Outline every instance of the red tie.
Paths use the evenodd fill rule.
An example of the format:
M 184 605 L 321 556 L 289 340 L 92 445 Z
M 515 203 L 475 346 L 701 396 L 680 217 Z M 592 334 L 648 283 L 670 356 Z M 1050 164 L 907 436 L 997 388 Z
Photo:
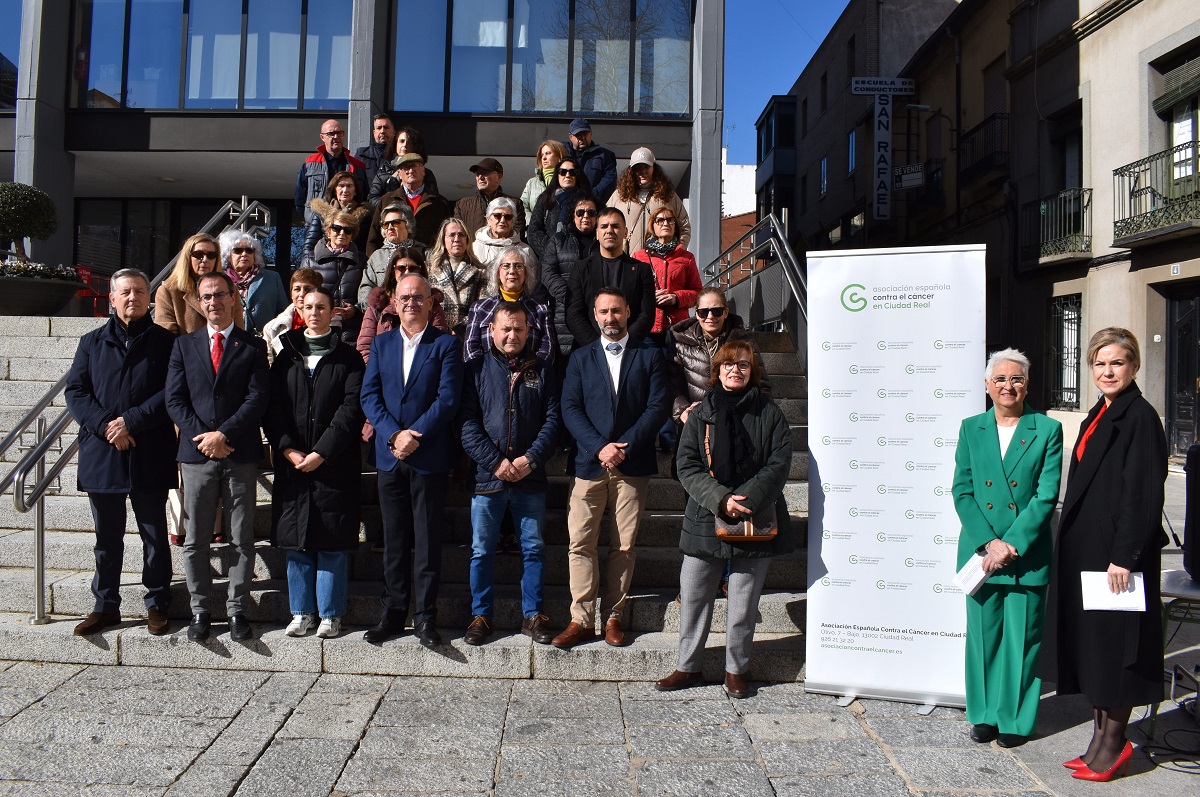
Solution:
M 215 332 L 213 338 L 213 345 L 211 355 L 214 374 L 218 371 L 224 350 L 223 339 L 223 334 L 219 332 Z

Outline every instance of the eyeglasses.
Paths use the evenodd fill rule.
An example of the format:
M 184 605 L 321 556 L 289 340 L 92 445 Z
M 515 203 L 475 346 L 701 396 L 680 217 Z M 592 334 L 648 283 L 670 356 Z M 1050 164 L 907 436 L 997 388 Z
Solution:
M 449 239 L 464 239 L 468 237 L 465 232 L 448 232 L 445 237 Z
M 324 132 L 320 133 L 321 137 L 331 138 L 340 137 L 345 135 L 345 130 L 336 130 L 334 131 Z
M 231 292 L 226 291 L 217 292 L 199 295 L 200 302 L 207 303 L 216 300 L 223 300 L 231 296 Z
M 653 224 L 674 224 L 676 220 L 672 217 L 658 217 L 653 220 Z
M 714 318 L 721 318 L 726 313 L 727 307 L 711 307 L 709 308 L 697 308 L 696 313 L 697 316 L 702 319 L 708 318 L 710 315 Z
M 401 304 L 409 304 L 419 306 L 423 304 L 428 297 L 421 294 L 403 294 L 396 297 Z
M 501 263 L 499 267 L 499 271 L 526 271 L 526 266 L 522 263 Z
M 354 230 L 348 227 L 336 224 L 331 224 L 330 227 L 331 232 L 336 235 L 346 235 L 353 234 Z
M 590 218 L 598 216 L 598 211 L 594 209 L 577 209 L 574 215 L 578 218 Z
M 574 168 L 561 168 L 556 172 L 560 175 L 565 176 L 575 176 L 578 170 Z
M 747 372 L 751 370 L 752 363 L 747 360 L 740 360 L 734 361 L 732 360 L 722 361 L 720 365 L 721 369 L 728 371 L 735 370 Z
M 514 219 L 514 214 L 508 213 L 509 214 L 499 213 L 494 213 L 490 216 L 498 221 L 502 220 L 506 220 L 510 221 Z
M 402 219 L 395 219 L 382 222 L 382 228 L 390 228 L 400 226 L 402 225 L 407 226 L 407 222 Z
M 254 250 L 253 247 L 234 247 L 231 252 L 236 255 L 240 255 L 253 253 Z
M 214 251 L 202 250 L 193 250 L 191 254 L 192 259 L 201 260 L 211 260 L 216 261 L 218 258 L 218 253 Z
M 1016 375 L 1007 377 L 1000 375 L 991 378 L 990 381 L 995 387 L 1001 387 L 1007 383 L 1015 388 L 1025 385 L 1027 380 L 1026 376 Z

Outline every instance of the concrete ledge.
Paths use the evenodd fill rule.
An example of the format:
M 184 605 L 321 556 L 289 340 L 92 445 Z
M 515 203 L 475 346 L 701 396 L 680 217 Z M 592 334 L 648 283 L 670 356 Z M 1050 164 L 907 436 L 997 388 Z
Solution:
M 119 639 L 119 659 L 121 664 L 158 667 L 270 671 L 321 672 L 321 639 L 314 638 L 294 638 L 286 636 L 281 628 L 255 625 L 255 637 L 245 642 L 230 641 L 227 628 L 220 624 L 214 624 L 210 638 L 202 643 L 187 640 L 186 626 L 166 636 L 151 636 L 141 624 L 121 632 Z
M 462 630 L 442 628 L 441 633 L 447 643 L 433 650 L 421 647 L 412 632 L 378 645 L 365 643 L 362 632 L 355 631 L 333 640 L 327 640 L 324 645 L 324 672 L 336 673 L 411 676 L 428 676 L 526 679 L 531 677 L 530 647 L 539 647 L 524 635 L 495 636 L 484 645 L 475 647 L 464 644 L 461 638 Z
M 27 622 L 32 613 L 2 613 L 0 617 L 0 659 L 28 661 L 40 661 L 85 664 L 115 665 L 119 663 L 117 638 L 124 625 L 109 629 L 104 633 L 79 638 L 72 633 L 79 618 L 53 618 L 49 624 L 34 627 Z
M 65 316 L 50 318 L 50 335 L 72 338 L 78 338 L 107 322 L 107 318 L 101 317 L 74 317 Z M 33 316 L 26 320 L 33 321 Z

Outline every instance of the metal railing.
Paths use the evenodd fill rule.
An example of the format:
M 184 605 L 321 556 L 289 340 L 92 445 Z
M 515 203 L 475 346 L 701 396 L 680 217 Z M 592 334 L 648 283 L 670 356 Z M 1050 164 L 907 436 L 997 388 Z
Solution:
M 1091 210 L 1092 188 L 1070 188 L 1026 204 L 1021 207 L 1021 258 L 1027 261 L 1076 253 L 1083 255 L 1092 252 L 1092 231 Z
M 1007 170 L 1009 159 L 1009 114 L 1001 112 L 990 115 L 981 123 L 963 134 L 960 140 L 959 151 L 960 162 L 959 173 L 961 179 L 969 179 L 985 172 L 995 170 Z
M 1117 240 L 1152 233 L 1176 225 L 1200 220 L 1200 143 L 1188 142 L 1114 170 L 1114 236 Z
M 34 445 L 0 481 L 0 494 L 12 485 L 14 506 L 17 511 L 24 513 L 34 510 L 35 561 L 35 613 L 29 622 L 39 625 L 49 622 L 45 610 L 45 495 L 79 449 L 77 438 L 63 448 L 62 435 L 74 420 L 66 408 L 49 422 L 42 415 L 65 390 L 67 378 L 64 374 L 0 442 L 0 459 L 29 432 L 35 433 Z M 270 208 L 242 196 L 241 201 L 229 200 L 200 230 L 207 233 L 236 227 L 258 237 L 264 236 L 270 224 Z M 170 273 L 177 261 L 178 254 L 151 280 L 151 296 Z M 54 450 L 62 451 L 47 473 L 47 455 Z M 27 489 L 26 482 L 32 472 L 36 483 Z

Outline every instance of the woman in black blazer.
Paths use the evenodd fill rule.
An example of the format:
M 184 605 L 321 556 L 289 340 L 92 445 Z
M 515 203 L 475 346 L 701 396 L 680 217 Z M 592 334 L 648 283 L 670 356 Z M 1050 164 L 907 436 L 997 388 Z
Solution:
M 1054 652 L 1046 660 L 1059 694 L 1084 694 L 1094 706 L 1094 732 L 1085 754 L 1064 764 L 1077 779 L 1106 781 L 1127 769 L 1133 748 L 1124 735 L 1132 707 L 1162 700 L 1163 646 L 1160 614 L 1160 550 L 1168 541 L 1161 524 L 1167 463 L 1167 444 L 1157 411 L 1143 398 L 1134 380 L 1141 363 L 1137 339 L 1126 329 L 1106 328 L 1094 334 L 1087 351 L 1094 382 L 1102 396 L 1083 422 L 1070 462 L 1068 484 L 1060 521 L 1053 579 L 1055 595 L 1050 602 L 1045 646 Z M 1126 590 L 1132 572 L 1144 574 L 1146 612 L 1083 610 L 1080 572 L 1106 571 L 1109 589 L 1115 593 Z

